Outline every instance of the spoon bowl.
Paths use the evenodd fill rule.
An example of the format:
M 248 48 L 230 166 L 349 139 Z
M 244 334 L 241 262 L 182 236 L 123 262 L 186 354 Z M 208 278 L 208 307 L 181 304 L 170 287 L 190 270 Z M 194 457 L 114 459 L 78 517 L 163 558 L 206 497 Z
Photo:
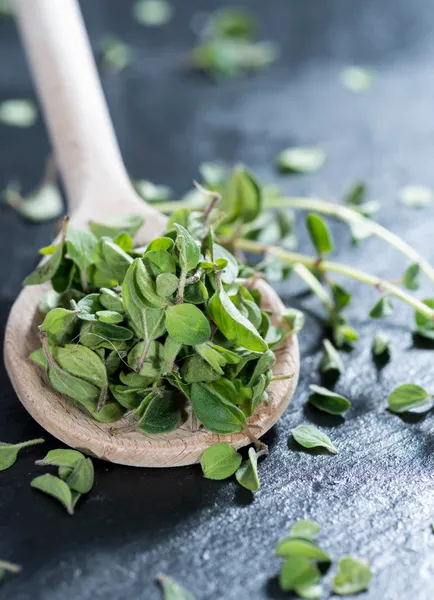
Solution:
M 136 242 L 142 245 L 159 235 L 165 227 L 166 218 L 140 199 L 134 191 L 122 161 L 80 13 L 76 0 L 16 0 L 15 4 L 20 29 L 42 104 L 67 194 L 72 227 L 86 228 L 89 220 L 104 222 L 119 215 L 136 214 L 144 217 L 146 223 L 136 236 Z M 69 446 L 102 459 L 126 465 L 155 467 L 178 466 L 198 462 L 203 452 L 209 445 L 224 440 L 238 448 L 251 442 L 245 433 L 223 436 L 211 433 L 202 428 L 195 430 L 189 417 L 177 430 L 167 434 L 149 435 L 132 430 L 127 417 L 114 424 L 103 424 L 96 421 L 50 387 L 38 368 L 28 360 L 29 353 L 39 347 L 38 328 L 44 317 L 38 313 L 39 302 L 49 285 L 27 287 L 21 292 L 11 310 L 5 332 L 4 357 L 6 368 L 13 386 L 24 407 L 41 426 Z M 290 379 L 272 382 L 268 388 L 269 401 L 260 405 L 248 422 L 251 432 L 257 437 L 263 435 L 280 417 L 288 404 L 297 384 L 299 365 L 297 337 L 288 337 L 276 353 L 277 361 L 273 368 L 273 375 L 293 375 Z M 284 307 L 273 289 L 259 279 L 255 284 L 262 295 L 263 307 L 272 312 L 272 321 L 277 322 Z

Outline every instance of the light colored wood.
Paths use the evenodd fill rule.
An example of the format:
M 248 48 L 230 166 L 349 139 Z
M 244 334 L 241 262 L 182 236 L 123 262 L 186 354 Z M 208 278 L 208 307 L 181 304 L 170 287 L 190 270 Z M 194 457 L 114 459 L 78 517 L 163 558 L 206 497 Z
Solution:
M 71 223 L 77 227 L 84 227 L 89 219 L 103 220 L 112 216 L 131 213 L 142 214 L 146 221 L 138 236 L 138 243 L 145 243 L 160 233 L 166 221 L 164 217 L 137 197 L 130 184 L 123 165 L 76 0 L 16 0 L 18 20 L 44 110 L 46 119 L 67 191 Z M 23 290 L 12 307 L 5 333 L 4 355 L 7 371 L 18 397 L 31 415 L 49 432 L 70 446 L 97 457 L 125 465 L 156 467 L 187 465 L 197 462 L 207 446 L 224 439 L 238 448 L 251 442 L 246 435 L 217 436 L 202 429 L 193 432 L 186 422 L 173 433 L 155 436 L 134 432 L 111 433 L 113 426 L 98 423 L 52 389 L 27 357 L 38 346 L 37 327 L 41 319 L 36 308 L 47 286 L 32 286 Z M 275 375 L 291 373 L 293 377 L 288 380 L 271 382 L 269 402 L 260 406 L 249 422 L 252 433 L 259 437 L 275 424 L 287 406 L 296 387 L 299 370 L 299 356 L 296 336 L 288 339 L 277 352 L 277 362 L 273 369 Z M 272 311 L 274 320 L 278 319 L 283 307 L 276 293 L 265 282 L 258 280 L 257 286 L 263 296 L 264 306 Z M 124 419 L 115 425 L 121 429 Z
M 130 423 L 125 418 L 114 424 L 100 424 L 88 416 L 68 400 L 58 395 L 41 376 L 41 370 L 26 359 L 28 354 L 39 346 L 37 327 L 40 320 L 35 312 L 35 302 L 42 296 L 44 285 L 37 288 L 26 288 L 12 308 L 7 326 L 5 341 L 5 358 L 7 370 L 19 398 L 30 414 L 50 433 L 68 445 L 89 454 L 112 462 L 135 466 L 158 467 L 187 465 L 198 462 L 204 450 L 210 445 L 219 441 L 227 441 L 238 448 L 251 443 L 245 434 L 221 436 L 200 429 L 195 432 L 191 431 L 186 423 L 172 433 L 157 435 L 146 435 L 140 432 L 129 432 L 111 433 L 113 426 L 121 429 Z M 277 352 L 277 362 L 273 369 L 274 375 L 293 374 L 292 379 L 272 382 L 269 387 L 269 402 L 261 405 L 249 421 L 249 428 L 258 438 L 274 425 L 286 408 L 297 384 L 299 369 L 299 356 L 296 336 L 288 339 Z M 264 282 L 259 280 L 256 285 L 264 298 L 264 306 L 273 311 L 273 320 L 277 320 L 283 306 L 275 292 Z

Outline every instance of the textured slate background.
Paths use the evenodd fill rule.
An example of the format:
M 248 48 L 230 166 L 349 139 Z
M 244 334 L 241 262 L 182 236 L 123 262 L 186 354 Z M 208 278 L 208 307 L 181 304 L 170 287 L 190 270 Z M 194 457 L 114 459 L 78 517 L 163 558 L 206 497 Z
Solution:
M 298 517 L 311 517 L 324 526 L 320 540 L 335 558 L 350 552 L 371 560 L 375 573 L 365 600 L 431 600 L 434 592 L 434 538 L 429 527 L 434 518 L 432 415 L 406 421 L 385 411 L 385 397 L 396 384 L 412 381 L 432 388 L 432 354 L 429 348 L 415 345 L 410 332 L 412 313 L 401 307 L 388 323 L 369 323 L 367 313 L 376 293 L 353 284 L 356 299 L 349 313 L 361 336 L 354 351 L 344 356 L 347 369 L 336 388 L 352 399 L 353 407 L 344 418 L 325 418 L 305 407 L 308 384 L 317 380 L 322 310 L 291 281 L 277 287 L 285 300 L 308 310 L 308 323 L 300 338 L 303 358 L 300 384 L 289 410 L 267 438 L 272 454 L 260 468 L 262 488 L 253 498 L 233 482 L 220 483 L 203 480 L 199 467 L 164 470 L 140 470 L 96 463 L 96 486 L 72 520 L 55 502 L 31 490 L 28 483 L 38 471 L 32 462 L 43 453 L 42 447 L 24 452 L 14 468 L 0 475 L 0 557 L 23 564 L 23 572 L 0 587 L 0 598 L 10 600 L 156 599 L 160 596 L 153 580 L 158 571 L 170 573 L 204 600 L 283 598 L 275 581 L 280 562 L 272 554 L 276 542 Z M 134 65 L 121 75 L 105 74 L 103 82 L 126 163 L 132 174 L 172 185 L 178 194 L 187 190 L 201 160 L 244 161 L 266 180 L 280 182 L 288 193 L 339 197 L 358 178 L 369 182 L 370 198 L 382 200 L 379 219 L 434 261 L 432 209 L 417 213 L 397 203 L 397 190 L 406 183 L 434 184 L 434 75 L 434 7 L 428 0 L 367 0 L 253 1 L 248 3 L 262 19 L 261 33 L 282 43 L 282 57 L 274 67 L 252 78 L 218 84 L 180 71 L 181 55 L 194 41 L 190 23 L 201 3 L 191 0 L 179 1 L 173 23 L 156 31 L 140 27 L 130 18 L 130 2 L 93 0 L 82 4 L 94 47 L 105 32 L 116 32 L 134 47 Z M 31 226 L 6 209 L 0 213 L 0 323 L 2 330 L 23 276 L 35 265 L 37 248 L 51 240 L 54 224 Z M 28 131 L 1 127 L 0 188 L 15 176 L 29 188 L 37 182 L 49 145 L 41 122 Z M 338 259 L 392 278 L 399 276 L 404 267 L 400 255 L 373 239 L 354 250 L 344 226 L 334 226 Z M 0 98 L 33 96 L 32 87 L 12 23 L 0 23 Z M 315 176 L 278 179 L 271 165 L 276 151 L 288 145 L 321 143 L 328 153 L 327 164 Z M 2 366 L 0 370 L 1 407 L 0 440 L 11 442 L 44 434 L 20 406 Z M 316 455 L 295 449 L 287 440 L 291 427 L 307 421 L 322 425 L 340 449 L 339 456 Z M 371 91 L 358 97 L 341 88 L 338 79 L 340 69 L 349 64 L 373 65 L 378 75 Z M 372 362 L 369 345 L 377 328 L 388 331 L 394 342 L 392 361 L 381 371 Z M 49 435 L 44 451 L 59 445 Z

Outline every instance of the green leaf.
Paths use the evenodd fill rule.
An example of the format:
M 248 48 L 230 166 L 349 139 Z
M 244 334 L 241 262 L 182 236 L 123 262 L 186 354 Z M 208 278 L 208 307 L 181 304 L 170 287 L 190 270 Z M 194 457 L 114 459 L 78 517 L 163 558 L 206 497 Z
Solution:
M 129 340 L 133 337 L 133 333 L 127 328 L 109 323 L 101 322 L 93 322 L 89 324 L 90 326 L 90 332 L 101 337 L 102 338 L 107 340 L 118 341 L 125 341 Z
M 133 247 L 134 245 L 133 240 L 129 234 L 125 232 L 123 232 L 119 234 L 113 239 L 113 242 L 117 245 L 123 250 L 128 253 L 133 252 Z
M 164 360 L 162 354 L 162 344 L 158 342 L 152 341 L 150 343 L 140 342 L 133 347 L 128 354 L 127 361 L 131 368 L 135 370 L 142 364 L 140 371 L 140 375 L 151 378 L 154 380 L 161 375 L 164 368 Z
M 256 329 L 240 312 L 233 304 L 225 291 L 222 289 L 214 294 L 209 303 L 209 310 L 212 318 L 223 335 L 236 346 L 240 346 L 253 351 L 262 352 L 268 349 L 267 343 L 262 338 Z
M 366 590 L 372 578 L 372 574 L 369 565 L 365 560 L 351 557 L 344 557 L 338 561 L 338 572 L 333 581 L 333 591 L 339 595 L 352 595 Z
M 74 468 L 78 462 L 85 458 L 83 454 L 75 450 L 69 449 L 58 449 L 49 451 L 45 457 L 35 462 L 36 465 L 41 466 L 51 466 L 66 467 L 70 469 Z
M 167 300 L 160 297 L 156 294 L 155 284 L 145 265 L 141 259 L 136 259 L 130 269 L 129 268 L 130 276 L 128 282 L 129 288 L 128 293 L 136 296 L 135 302 L 138 302 L 147 306 L 158 308 L 164 308 L 167 304 Z M 123 285 L 122 290 L 122 294 L 125 305 L 126 305 L 125 294 Z
M 74 515 L 73 499 L 71 490 L 67 484 L 60 478 L 50 474 L 44 474 L 33 479 L 30 486 L 57 499 L 66 509 L 70 515 Z
M 243 166 L 239 166 L 234 169 L 231 177 L 228 181 L 226 186 L 220 203 L 221 209 L 226 214 L 225 223 L 233 223 L 238 220 L 242 221 L 244 224 L 254 221 L 261 214 L 263 204 L 262 191 L 252 174 Z M 218 253 L 213 259 L 219 258 Z M 221 258 L 227 258 L 224 254 Z
M 351 403 L 345 397 L 320 386 L 313 384 L 309 386 L 312 393 L 309 397 L 309 402 L 318 409 L 328 413 L 338 415 L 344 413 L 351 407 Z
M 389 317 L 393 312 L 393 306 L 391 302 L 390 298 L 387 294 L 383 294 L 380 298 L 376 304 L 372 308 L 370 311 L 369 316 L 374 319 L 385 318 Z
M 311 241 L 319 255 L 327 254 L 333 250 L 333 243 L 331 234 L 324 220 L 316 214 L 311 213 L 306 216 L 306 224 Z
M 166 364 L 168 372 L 173 369 L 174 363 L 183 345 L 173 339 L 169 334 L 164 342 L 163 351 L 163 358 Z
M 331 562 L 330 556 L 322 550 L 312 541 L 310 539 L 298 538 L 292 535 L 281 540 L 276 547 L 276 554 L 281 557 L 296 556 L 306 558 L 306 559 L 318 562 Z
M 149 261 L 151 268 L 154 267 L 153 269 L 154 275 L 158 275 L 160 273 L 167 273 L 176 274 L 176 264 L 175 260 L 171 254 L 165 250 L 159 251 L 149 250 L 151 251 L 146 251 L 143 257 L 144 261 Z
M 411 412 L 425 412 L 431 409 L 433 405 L 432 395 L 419 385 L 411 384 L 404 384 L 394 389 L 389 396 L 388 399 L 389 410 L 396 413 Z
M 43 348 L 40 348 L 30 353 L 28 358 L 35 364 L 40 367 L 44 369 L 46 369 L 47 365 L 47 362 L 45 354 Z
M 220 378 L 220 374 L 198 355 L 196 354 L 185 359 L 180 372 L 185 383 L 189 384 L 194 383 L 213 381 Z
M 181 344 L 192 345 L 201 344 L 207 341 L 211 334 L 210 324 L 204 314 L 195 306 L 191 304 L 177 304 L 166 309 L 166 327 L 170 336 Z
M 96 313 L 102 308 L 100 304 L 100 294 L 96 293 L 92 293 L 94 294 L 89 294 L 82 298 L 77 304 L 77 315 L 79 319 L 87 321 L 96 321 L 97 319 Z
M 235 474 L 237 480 L 240 485 L 245 488 L 253 492 L 259 490 L 260 486 L 257 470 L 257 455 L 254 448 L 249 448 L 248 455 L 248 460 L 244 461 L 238 469 Z
M 333 454 L 337 454 L 338 452 L 328 436 L 311 425 L 301 425 L 291 430 L 292 435 L 299 444 L 306 448 L 310 448 L 323 447 Z
M 115 281 L 122 282 L 130 265 L 133 263 L 133 259 L 115 243 L 107 237 L 99 239 L 93 250 L 92 259 L 99 273 L 108 279 L 108 281 Z M 104 286 L 96 286 L 100 287 Z
M 66 219 L 63 225 L 61 242 L 57 246 L 55 250 L 48 260 L 47 260 L 40 265 L 28 276 L 27 276 L 23 282 L 23 286 L 32 285 L 37 285 L 48 281 L 53 278 L 61 263 L 63 256 L 66 232 L 68 222 Z
M 91 233 L 86 231 L 78 230 L 69 227 L 68 229 L 66 247 L 67 247 L 67 251 L 70 257 L 78 267 L 82 273 L 86 273 L 87 269 L 93 262 L 93 251 L 97 242 L 97 238 Z
M 420 285 L 420 265 L 417 263 L 412 263 L 406 270 L 403 276 L 402 281 L 403 286 L 410 290 L 417 290 Z
M 391 345 L 390 344 L 390 340 L 388 336 L 380 332 L 374 336 L 372 347 L 372 351 L 375 357 L 381 357 L 383 356 L 386 357 L 390 356 Z
M 327 372 L 331 371 L 339 373 L 342 373 L 344 369 L 344 365 L 341 357 L 338 352 L 334 347 L 329 340 L 325 339 L 323 341 L 324 350 L 320 362 L 319 367 L 321 372 Z
M 137 0 L 133 7 L 133 16 L 138 23 L 142 25 L 154 27 L 163 25 L 169 22 L 172 17 L 173 10 L 171 4 L 166 0 Z
M 146 252 L 151 250 L 156 251 L 170 250 L 174 247 L 174 242 L 171 238 L 167 237 L 158 237 L 153 240 L 146 246 Z
M 45 222 L 60 217 L 63 212 L 63 204 L 61 195 L 58 186 L 52 183 L 45 183 L 41 185 L 25 197 L 22 197 L 20 193 L 20 185 L 16 182 L 10 182 L 3 193 L 6 203 L 13 208 L 24 218 L 34 223 Z
M 101 393 L 99 388 L 93 384 L 85 380 L 70 374 L 58 368 L 54 368 L 50 366 L 48 369 L 48 377 L 52 386 L 56 391 L 65 396 L 86 407 L 90 411 L 95 410 Z
M 225 396 L 221 394 L 221 390 L 216 384 L 222 382 L 200 383 L 193 383 L 191 387 L 191 401 L 195 415 L 204 426 L 210 431 L 220 434 L 225 434 L 238 432 L 243 430 L 246 422 L 246 418 L 243 412 L 238 408 Z
M 295 147 L 293 148 L 288 148 L 280 152 L 276 158 L 276 163 L 279 170 L 285 173 L 312 173 L 318 170 L 323 165 L 326 156 L 324 151 L 318 147 Z
M 106 310 L 101 310 L 103 311 L 98 311 L 95 313 L 98 320 L 105 323 L 110 323 L 117 324 L 123 321 L 124 317 L 119 313 L 114 311 Z
M 66 482 L 70 489 L 82 494 L 88 493 L 92 489 L 94 481 L 94 469 L 93 464 L 90 458 L 84 458 L 77 462 L 68 478 L 67 478 Z
M 217 443 L 206 449 L 201 458 L 201 465 L 204 476 L 209 479 L 220 480 L 228 478 L 235 473 L 241 464 L 242 458 L 240 454 L 231 446 L 225 442 Z
M 11 126 L 25 128 L 32 126 L 37 121 L 37 110 L 35 104 L 29 100 L 25 99 L 10 99 L 0 103 L 0 123 Z
M 156 279 L 156 292 L 160 297 L 166 298 L 170 296 L 177 290 L 179 283 L 178 277 L 176 275 L 169 273 L 160 273 Z
M 88 348 L 79 344 L 68 344 L 63 347 L 54 347 L 52 350 L 52 355 L 58 365 L 64 370 L 71 374 L 91 382 L 102 389 L 108 387 L 107 374 L 105 364 L 97 354 Z
M 176 240 L 176 245 L 179 255 L 179 260 L 181 267 L 184 272 L 187 272 L 196 267 L 200 259 L 200 249 L 195 240 L 187 230 L 181 225 L 174 223 L 173 226 L 177 233 Z
M 309 520 L 299 519 L 293 526 L 290 531 L 290 536 L 307 540 L 312 540 L 316 537 L 319 532 L 321 528 L 316 522 Z
M 73 335 L 76 325 L 78 322 L 77 315 L 77 311 L 73 311 L 62 308 L 55 308 L 47 314 L 43 322 L 39 327 L 39 329 L 47 334 L 50 342 L 56 344 L 63 344 L 70 340 Z
M 320 572 L 315 564 L 311 563 L 308 559 L 302 556 L 290 555 L 286 560 L 283 566 L 282 566 L 279 578 L 279 583 L 282 590 L 287 592 L 294 591 L 298 588 L 302 588 L 316 584 L 320 578 Z
M 433 204 L 434 202 L 434 191 L 430 188 L 426 186 L 418 185 L 408 185 L 403 188 L 400 193 L 400 202 L 406 206 L 412 208 L 424 208 Z
M 122 299 L 116 292 L 107 288 L 100 288 L 100 296 L 99 300 L 101 305 L 107 310 L 114 311 L 120 313 L 124 313 L 124 308 L 123 304 Z
M 155 393 L 151 393 L 149 398 L 146 403 L 146 407 L 139 421 L 137 428 L 142 431 L 149 434 L 156 434 L 167 433 L 177 428 L 181 419 L 181 414 L 176 402 L 176 399 L 172 391 L 165 390 L 161 395 Z
M 110 390 L 115 399 L 125 408 L 128 410 L 134 410 L 138 408 L 145 397 L 149 394 L 149 390 L 150 389 L 146 390 L 144 385 L 140 388 L 131 388 L 124 385 L 111 385 Z M 139 377 L 144 378 L 136 374 L 132 374 Z
M 210 342 L 206 342 L 206 343 L 195 346 L 195 349 L 204 361 L 205 360 L 218 374 L 223 375 L 224 373 L 222 367 L 226 365 L 227 361 L 222 353 L 218 351 L 214 348 Z
M 15 444 L 11 444 L 0 442 L 0 471 L 6 470 L 12 466 L 16 462 L 19 451 L 23 448 L 37 444 L 44 443 L 44 441 L 41 437 L 37 439 L 35 439 Z
M 428 339 L 433 340 L 434 338 L 434 321 L 428 317 L 418 312 L 415 312 L 416 332 L 419 335 Z M 430 308 L 434 310 L 434 298 L 429 298 L 424 300 L 422 302 Z
M 162 588 L 164 600 L 195 600 L 195 596 L 187 590 L 181 586 L 172 578 L 166 575 L 160 574 L 157 579 Z
M 344 289 L 340 284 L 334 283 L 331 285 L 331 289 L 336 310 L 339 311 L 343 310 L 351 301 L 351 294 Z
M 46 292 L 43 296 L 38 306 L 38 310 L 44 315 L 48 314 L 49 311 L 55 308 L 60 304 L 61 294 L 58 293 L 51 289 Z
M 363 205 L 366 197 L 367 191 L 366 185 L 362 182 L 358 182 L 353 186 L 352 186 L 345 196 L 344 199 L 344 203 L 349 206 L 353 207 L 357 207 Z
M 214 261 L 221 259 L 225 259 L 227 262 L 222 275 L 222 281 L 226 284 L 230 284 L 234 282 L 238 275 L 239 267 L 237 259 L 225 248 L 214 242 L 213 247 L 213 251 Z
M 106 220 L 104 224 L 91 221 L 89 223 L 89 230 L 98 238 L 105 236 L 112 238 L 114 238 L 121 233 L 126 232 L 133 238 L 139 229 L 144 225 L 144 218 L 137 215 L 116 215 L 116 217 Z

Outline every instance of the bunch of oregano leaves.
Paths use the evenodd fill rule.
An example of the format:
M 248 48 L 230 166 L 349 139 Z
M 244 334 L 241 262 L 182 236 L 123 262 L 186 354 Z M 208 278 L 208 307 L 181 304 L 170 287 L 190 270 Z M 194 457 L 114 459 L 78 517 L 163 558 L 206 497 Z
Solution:
M 267 399 L 267 388 L 272 379 L 271 368 L 275 361 L 274 348 L 301 325 L 299 312 L 287 310 L 279 327 L 272 325 L 269 313 L 261 308 L 261 297 L 252 284 L 253 270 L 244 266 L 220 241 L 216 230 L 225 234 L 238 217 L 232 212 L 223 213 L 215 206 L 220 196 L 213 194 L 210 203 L 201 211 L 178 210 L 170 217 L 165 233 L 142 248 L 135 248 L 132 237 L 143 222 L 137 217 L 119 218 L 113 226 L 90 222 L 88 231 L 75 230 L 64 221 L 59 243 L 40 250 L 48 259 L 26 278 L 24 285 L 35 285 L 51 280 L 52 287 L 39 307 L 46 315 L 38 329 L 42 347 L 30 355 L 31 360 L 44 369 L 52 387 L 78 405 L 96 420 L 107 423 L 117 421 L 127 412 L 135 416 L 137 429 L 145 433 L 168 433 L 186 421 L 188 411 L 208 430 L 221 435 L 248 430 L 247 421 L 260 403 Z M 224 212 L 231 203 L 255 217 L 260 211 L 261 191 L 253 177 L 246 170 L 237 170 L 231 188 L 221 201 Z M 249 196 L 255 195 L 249 207 Z

